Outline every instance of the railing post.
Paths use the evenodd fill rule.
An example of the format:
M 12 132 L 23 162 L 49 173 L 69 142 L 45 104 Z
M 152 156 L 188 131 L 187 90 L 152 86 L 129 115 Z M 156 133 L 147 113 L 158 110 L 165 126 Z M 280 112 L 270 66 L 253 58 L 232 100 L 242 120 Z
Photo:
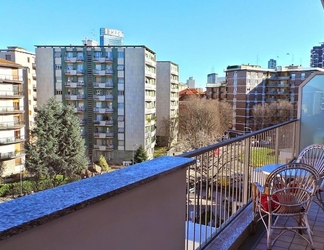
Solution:
M 278 126 L 275 130 L 276 135 L 275 146 L 275 163 L 278 163 L 279 157 L 279 142 L 280 144 L 279 139 L 280 139 L 279 136 L 279 129 Z
M 243 142 L 244 142 L 244 152 L 243 179 L 243 200 L 242 200 L 244 204 L 247 204 L 249 197 L 248 192 L 249 194 L 249 185 L 250 181 L 251 181 L 249 177 L 250 175 L 250 163 L 251 141 L 251 137 L 247 137 Z

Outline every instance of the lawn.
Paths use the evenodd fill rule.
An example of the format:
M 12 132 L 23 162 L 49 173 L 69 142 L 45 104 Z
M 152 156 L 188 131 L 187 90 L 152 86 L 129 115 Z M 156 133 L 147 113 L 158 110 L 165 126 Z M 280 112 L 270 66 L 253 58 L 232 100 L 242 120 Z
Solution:
M 167 147 L 155 147 L 154 152 L 154 158 L 157 158 L 161 156 L 165 156 L 167 153 Z
M 273 163 L 275 162 L 275 158 L 274 149 L 262 148 L 253 148 L 251 152 L 251 156 L 250 163 L 253 168 L 260 167 L 267 164 Z M 244 154 L 242 154 L 240 158 L 244 161 Z

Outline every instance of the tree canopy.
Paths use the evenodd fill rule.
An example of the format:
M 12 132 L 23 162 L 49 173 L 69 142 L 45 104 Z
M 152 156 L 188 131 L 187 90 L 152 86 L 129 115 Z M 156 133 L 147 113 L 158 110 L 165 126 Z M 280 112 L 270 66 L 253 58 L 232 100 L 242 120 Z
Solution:
M 83 137 L 82 139 L 79 118 L 74 113 L 74 109 L 70 106 L 66 106 L 52 98 L 47 103 L 47 104 L 40 108 L 35 118 L 35 126 L 31 131 L 31 141 L 25 143 L 26 157 L 25 165 L 27 170 L 36 177 L 54 178 L 58 175 L 63 175 L 63 179 L 70 177 L 88 167 L 88 160 L 85 154 L 85 147 Z
M 191 149 L 198 148 L 209 145 L 216 142 L 224 133 L 229 127 L 232 122 L 233 118 L 233 113 L 232 108 L 229 103 L 221 102 L 214 100 L 204 99 L 193 97 L 182 103 L 181 102 L 179 113 L 179 126 L 180 140 L 184 143 L 185 147 Z

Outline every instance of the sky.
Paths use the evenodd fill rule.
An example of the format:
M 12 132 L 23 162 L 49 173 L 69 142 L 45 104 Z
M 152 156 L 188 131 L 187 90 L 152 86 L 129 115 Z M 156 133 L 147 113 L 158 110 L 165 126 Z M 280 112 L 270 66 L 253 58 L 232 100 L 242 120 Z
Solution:
M 99 31 L 101 27 L 122 30 L 124 34 L 124 45 L 144 45 L 155 52 L 159 61 L 171 61 L 179 65 L 180 75 L 180 82 L 185 82 L 192 76 L 196 81 L 196 87 L 205 87 L 208 73 L 217 73 L 219 77 L 225 76 L 224 71 L 228 65 L 252 64 L 267 68 L 268 59 L 277 59 L 277 65 L 285 66 L 293 64 L 309 67 L 310 55 L 310 49 L 324 41 L 324 11 L 320 0 L 199 0 L 114 0 L 99 0 L 93 1 L 75 0 L 0 0 L 0 48 L 5 49 L 9 46 L 20 46 L 31 52 L 35 52 L 35 45 L 82 45 L 81 40 L 85 37 L 99 41 Z

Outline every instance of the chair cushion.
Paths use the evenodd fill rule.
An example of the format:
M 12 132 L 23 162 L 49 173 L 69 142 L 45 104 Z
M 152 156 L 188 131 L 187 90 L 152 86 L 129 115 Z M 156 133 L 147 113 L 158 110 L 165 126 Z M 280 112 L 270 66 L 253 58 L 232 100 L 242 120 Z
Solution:
M 264 194 L 260 194 L 262 195 L 259 195 L 260 201 L 262 207 L 265 211 L 269 211 L 268 205 L 268 201 L 267 199 L 268 195 Z M 271 206 L 271 210 L 275 210 L 279 205 L 277 203 L 270 201 Z M 278 196 L 276 195 L 272 195 L 272 200 L 273 200 L 277 202 L 279 202 Z

